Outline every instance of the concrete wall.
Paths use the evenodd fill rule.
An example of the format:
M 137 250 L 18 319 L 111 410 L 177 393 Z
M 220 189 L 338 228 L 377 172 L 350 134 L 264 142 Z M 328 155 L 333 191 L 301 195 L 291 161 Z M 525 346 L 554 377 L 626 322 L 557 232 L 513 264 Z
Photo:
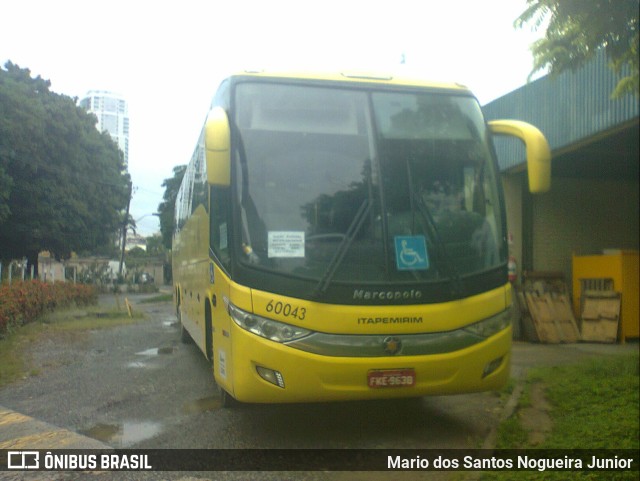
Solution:
M 640 211 L 639 185 L 637 180 L 624 181 L 588 179 L 553 178 L 551 192 L 533 197 L 533 260 L 534 270 L 553 271 L 563 271 L 569 282 L 571 278 L 571 259 L 573 253 L 581 255 L 592 254 L 601 254 L 603 249 L 614 248 L 633 250 L 639 250 Z

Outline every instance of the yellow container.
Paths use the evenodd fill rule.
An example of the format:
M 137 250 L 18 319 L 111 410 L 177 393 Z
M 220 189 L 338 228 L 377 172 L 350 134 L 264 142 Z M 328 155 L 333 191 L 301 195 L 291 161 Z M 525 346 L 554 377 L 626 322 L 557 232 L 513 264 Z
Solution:
M 575 315 L 579 318 L 581 314 L 580 310 L 583 280 L 598 284 L 602 279 L 602 284 L 606 285 L 608 279 L 613 283 L 611 288 L 621 294 L 621 304 L 619 338 L 620 342 L 625 342 L 626 338 L 638 338 L 640 334 L 639 293 L 639 253 L 635 251 L 614 250 L 616 251 L 608 251 L 603 255 L 573 256 L 573 306 Z

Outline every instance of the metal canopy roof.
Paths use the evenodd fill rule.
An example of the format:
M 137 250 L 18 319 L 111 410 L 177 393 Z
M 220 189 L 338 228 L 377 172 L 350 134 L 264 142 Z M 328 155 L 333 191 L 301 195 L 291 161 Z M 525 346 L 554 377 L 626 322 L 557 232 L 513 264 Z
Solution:
M 638 96 L 628 95 L 618 99 L 610 98 L 618 79 L 608 66 L 604 53 L 600 52 L 594 60 L 580 70 L 541 78 L 485 105 L 483 110 L 487 120 L 510 118 L 527 121 L 537 126 L 547 137 L 553 154 L 552 171 L 554 176 L 613 178 L 638 178 L 638 132 Z M 502 171 L 520 171 L 524 166 L 524 149 L 521 143 L 513 139 L 496 137 L 495 142 L 500 167 Z

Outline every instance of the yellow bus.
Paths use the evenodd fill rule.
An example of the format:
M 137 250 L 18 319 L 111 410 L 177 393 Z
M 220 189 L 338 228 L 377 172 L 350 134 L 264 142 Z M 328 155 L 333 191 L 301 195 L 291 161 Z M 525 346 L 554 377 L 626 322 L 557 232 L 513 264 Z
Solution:
M 550 152 L 545 138 L 534 126 L 518 121 L 485 122 L 478 101 L 468 89 L 456 84 L 436 84 L 381 75 L 246 72 L 226 78 L 218 89 L 177 196 L 173 253 L 174 297 L 183 339 L 195 341 L 211 364 L 225 407 L 236 401 L 266 403 L 306 402 L 408 397 L 498 389 L 508 379 L 512 331 L 510 323 L 511 288 L 507 278 L 508 251 L 503 194 L 491 136 L 514 135 L 526 145 L 530 191 L 543 193 L 550 185 Z

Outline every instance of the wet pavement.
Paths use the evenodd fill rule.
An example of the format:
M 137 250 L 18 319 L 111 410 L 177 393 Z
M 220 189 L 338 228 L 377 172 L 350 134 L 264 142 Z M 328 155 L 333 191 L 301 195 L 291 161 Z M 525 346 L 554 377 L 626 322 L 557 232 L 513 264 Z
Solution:
M 145 297 L 139 296 L 132 299 L 135 308 L 144 310 L 151 319 L 138 325 L 111 329 L 108 336 L 94 335 L 82 352 L 50 342 L 37 352 L 37 360 L 45 366 L 62 364 L 69 375 L 66 380 L 49 383 L 46 376 L 0 391 L 0 403 L 14 406 L 14 410 L 0 406 L 0 449 L 143 448 L 198 447 L 315 447 L 307 436 L 320 419 L 322 427 L 312 438 L 331 447 L 413 447 L 454 447 L 469 436 L 490 438 L 493 431 L 486 426 L 499 423 L 505 403 L 489 393 L 410 400 L 394 403 L 344 403 L 324 405 L 248 406 L 238 411 L 221 409 L 220 400 L 207 363 L 194 346 L 179 344 L 179 330 L 170 303 L 145 305 L 136 303 Z M 530 367 L 579 363 L 589 359 L 637 353 L 639 343 L 615 344 L 576 343 L 555 345 L 514 342 L 512 354 L 512 377 L 522 379 Z M 390 409 L 412 412 L 412 428 L 398 432 L 394 419 L 384 419 Z M 385 437 L 386 441 L 369 440 L 369 434 L 359 423 L 371 418 L 379 420 L 371 433 Z M 56 403 L 77 386 L 84 386 L 83 398 L 76 400 L 69 398 L 62 409 Z M 121 302 L 110 297 L 101 300 L 101 304 Z M 453 426 L 460 426 L 458 438 L 450 432 Z M 331 425 L 335 417 L 344 424 Z M 468 413 L 472 404 L 478 413 Z M 441 445 L 448 438 L 451 445 Z M 125 378 L 131 386 L 122 385 Z
M 520 342 L 514 342 L 512 352 L 512 366 L 511 375 L 516 378 L 521 377 L 526 370 L 533 367 L 551 366 L 567 364 L 574 364 L 601 357 L 623 355 L 630 355 L 639 351 L 638 339 L 622 344 L 596 343 L 585 343 L 581 342 L 568 344 L 547 344 Z
M 37 449 L 64 449 L 87 448 L 97 449 L 126 448 L 157 435 L 162 429 L 161 423 L 150 421 L 128 420 L 111 424 L 99 423 L 76 433 L 33 418 L 0 406 L 0 449 L 32 448 Z M 515 342 L 513 346 L 512 367 L 512 376 L 516 378 L 522 377 L 525 371 L 531 367 L 578 363 L 585 360 L 608 356 L 631 354 L 638 351 L 637 341 L 624 344 L 589 344 L 585 343 L 552 345 Z M 220 397 L 216 395 L 185 402 L 181 410 L 186 414 L 194 414 L 221 409 Z M 174 347 L 151 349 L 136 353 L 142 360 L 129 362 L 126 366 L 143 369 L 150 367 L 146 362 L 150 357 L 172 354 Z

